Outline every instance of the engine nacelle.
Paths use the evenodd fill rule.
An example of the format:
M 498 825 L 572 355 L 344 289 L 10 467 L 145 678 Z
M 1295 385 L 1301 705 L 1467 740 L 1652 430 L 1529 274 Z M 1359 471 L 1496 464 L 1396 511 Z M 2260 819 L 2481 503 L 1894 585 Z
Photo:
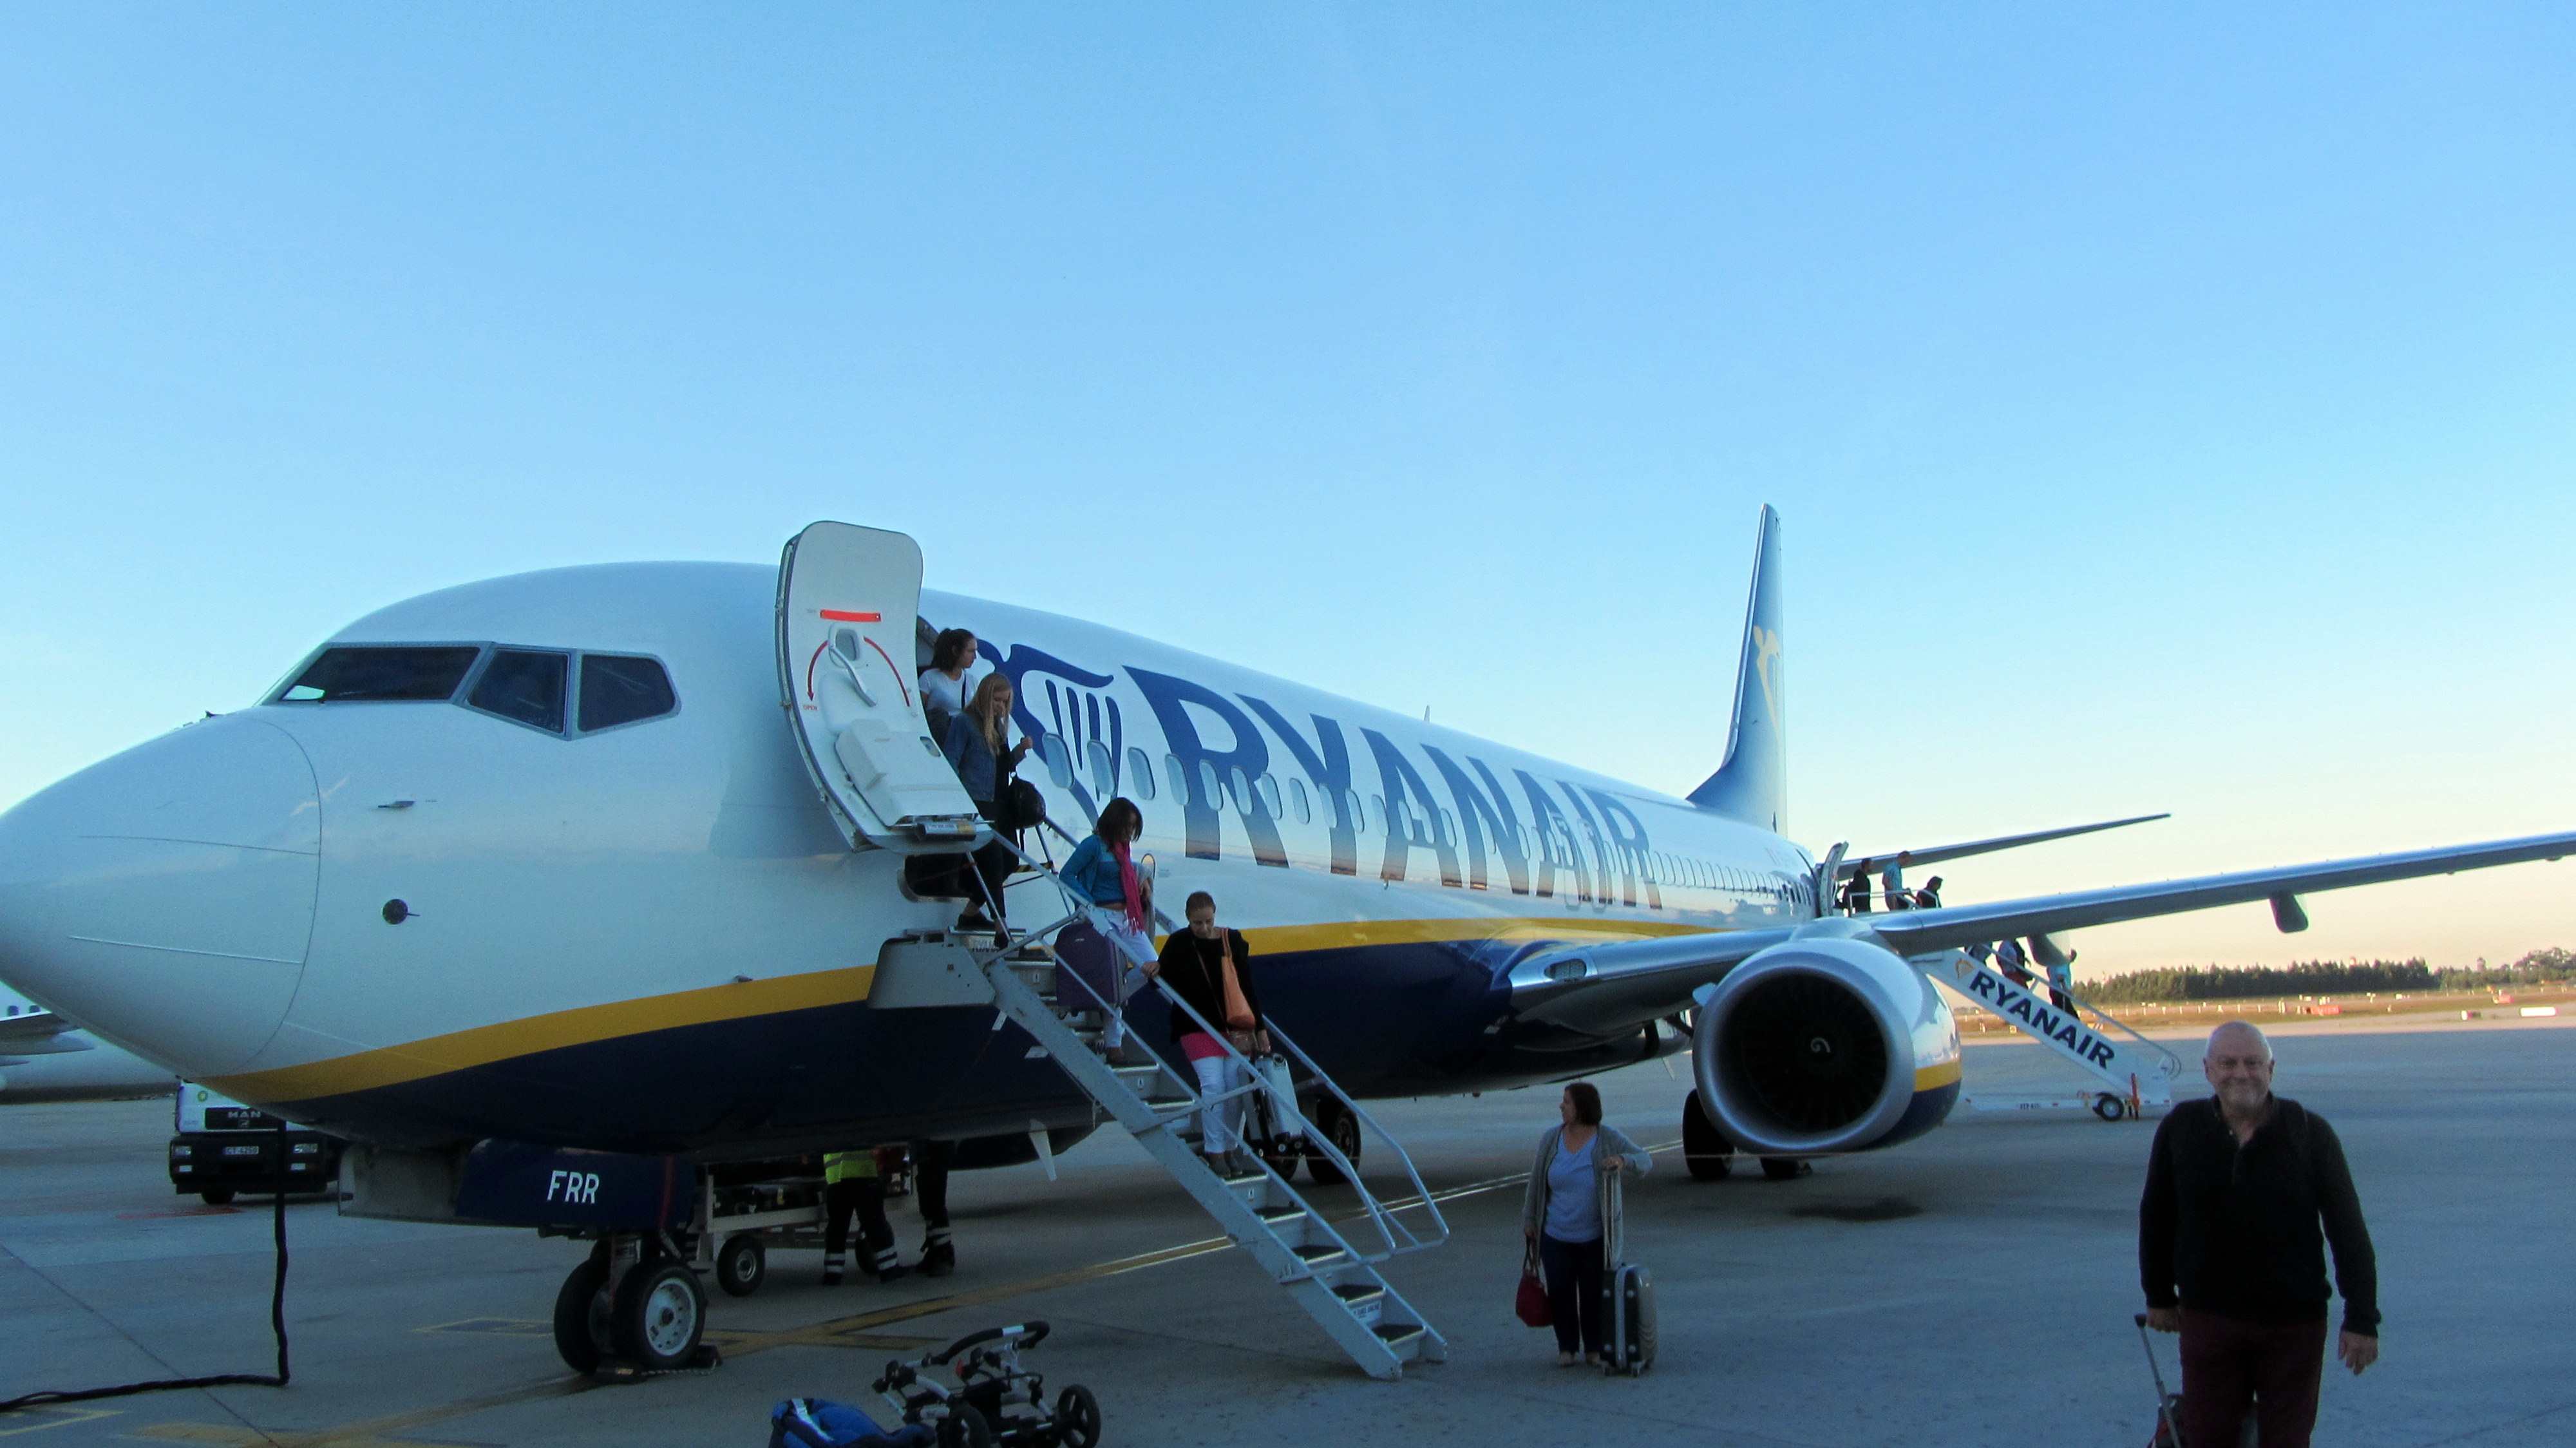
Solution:
M 1959 1099 L 1961 1050 L 1955 1019 L 1934 986 L 1905 961 L 1874 943 L 1823 936 L 1792 940 L 1754 954 L 1699 996 L 1693 1066 L 1703 1107 L 1737 1148 L 1768 1157 L 1871 1150 L 1915 1138 L 1941 1123 Z

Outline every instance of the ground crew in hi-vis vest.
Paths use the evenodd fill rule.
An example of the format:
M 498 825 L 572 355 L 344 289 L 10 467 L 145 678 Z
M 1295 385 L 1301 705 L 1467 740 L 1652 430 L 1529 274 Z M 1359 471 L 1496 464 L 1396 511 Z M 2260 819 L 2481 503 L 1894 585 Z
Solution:
M 841 1283 L 848 1230 L 854 1212 L 858 1218 L 865 1261 L 880 1283 L 892 1282 L 908 1274 L 910 1269 L 898 1262 L 891 1229 L 884 1210 L 884 1191 L 874 1150 L 827 1153 L 824 1159 L 826 1222 L 826 1249 L 822 1285 L 831 1286 Z

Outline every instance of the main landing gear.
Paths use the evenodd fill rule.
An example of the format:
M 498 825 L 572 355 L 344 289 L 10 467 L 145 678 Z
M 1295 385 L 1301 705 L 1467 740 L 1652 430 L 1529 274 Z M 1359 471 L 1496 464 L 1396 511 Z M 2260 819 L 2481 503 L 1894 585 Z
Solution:
M 1695 1181 L 1722 1181 L 1733 1173 L 1735 1147 L 1703 1109 L 1699 1093 L 1695 1089 L 1687 1096 L 1682 1113 L 1682 1134 L 1685 1168 Z M 1787 1181 L 1812 1174 L 1812 1164 L 1801 1158 L 1764 1156 L 1758 1159 L 1764 1179 L 1772 1181 Z
M 559 1291 L 553 1315 L 553 1331 L 559 1354 L 573 1371 L 587 1375 L 612 1366 L 643 1374 L 714 1366 L 715 1352 L 703 1344 L 707 1299 L 695 1273 L 666 1237 L 620 1234 L 597 1242 L 590 1256 L 572 1270 Z

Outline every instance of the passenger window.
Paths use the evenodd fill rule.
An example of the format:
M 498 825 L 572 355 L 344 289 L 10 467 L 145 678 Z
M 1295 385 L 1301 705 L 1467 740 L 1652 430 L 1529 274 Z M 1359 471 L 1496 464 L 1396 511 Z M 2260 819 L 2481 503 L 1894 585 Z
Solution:
M 1309 796 L 1303 781 L 1292 776 L 1289 782 L 1289 793 L 1296 820 L 1301 825 L 1311 824 L 1313 816 Z
M 1127 770 L 1132 787 L 1143 800 L 1151 802 L 1156 796 L 1156 782 L 1149 758 L 1142 749 L 1130 747 L 1127 754 Z
M 563 653 L 503 648 L 495 650 L 466 700 L 473 707 L 546 732 L 560 734 L 564 727 L 568 659 Z
M 1345 790 L 1342 795 L 1342 804 L 1345 816 L 1354 830 L 1363 827 L 1366 817 L 1361 800 L 1355 791 Z
M 1438 814 L 1443 833 L 1443 842 L 1454 845 L 1460 838 L 1455 816 L 1448 809 L 1441 809 Z
M 1371 795 L 1368 799 L 1369 811 L 1368 816 L 1370 833 L 1383 834 L 1387 832 L 1387 821 L 1386 808 L 1383 796 Z
M 586 653 L 581 656 L 577 719 L 580 730 L 591 732 L 672 713 L 676 708 L 676 697 L 662 663 L 650 658 Z
M 326 649 L 278 697 L 280 702 L 439 701 L 451 699 L 483 650 L 479 645 L 422 647 L 341 647 Z
M 1092 778 L 1094 796 L 1103 804 L 1114 794 L 1116 780 L 1115 757 L 1105 743 L 1095 738 L 1087 743 L 1085 750 Z
M 1176 755 L 1167 754 L 1164 761 L 1170 790 L 1177 802 L 1186 802 L 1189 797 L 1189 787 L 1186 773 L 1182 764 Z
M 1223 802 L 1223 792 L 1219 777 L 1210 761 L 1201 760 L 1198 765 L 1200 797 L 1207 808 L 1219 808 Z
M 1254 783 L 1255 792 L 1261 803 L 1265 814 L 1272 819 L 1281 818 L 1284 813 L 1281 803 L 1281 795 L 1275 775 L 1265 772 Z
M 1249 815 L 1255 812 L 1256 801 L 1249 778 L 1242 767 L 1236 766 L 1231 771 L 1231 805 L 1239 813 Z
M 1060 790 L 1071 790 L 1073 783 L 1073 763 L 1070 749 L 1061 735 L 1050 732 L 1042 736 L 1039 752 L 1047 768 L 1051 782 Z

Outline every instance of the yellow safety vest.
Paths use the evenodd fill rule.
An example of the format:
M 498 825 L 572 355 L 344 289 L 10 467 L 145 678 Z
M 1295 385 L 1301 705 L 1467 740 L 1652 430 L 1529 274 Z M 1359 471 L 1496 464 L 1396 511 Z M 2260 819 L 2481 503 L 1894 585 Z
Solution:
M 829 1153 L 824 1156 L 826 1184 L 835 1184 L 851 1178 L 874 1178 L 879 1174 L 873 1149 L 867 1150 Z

